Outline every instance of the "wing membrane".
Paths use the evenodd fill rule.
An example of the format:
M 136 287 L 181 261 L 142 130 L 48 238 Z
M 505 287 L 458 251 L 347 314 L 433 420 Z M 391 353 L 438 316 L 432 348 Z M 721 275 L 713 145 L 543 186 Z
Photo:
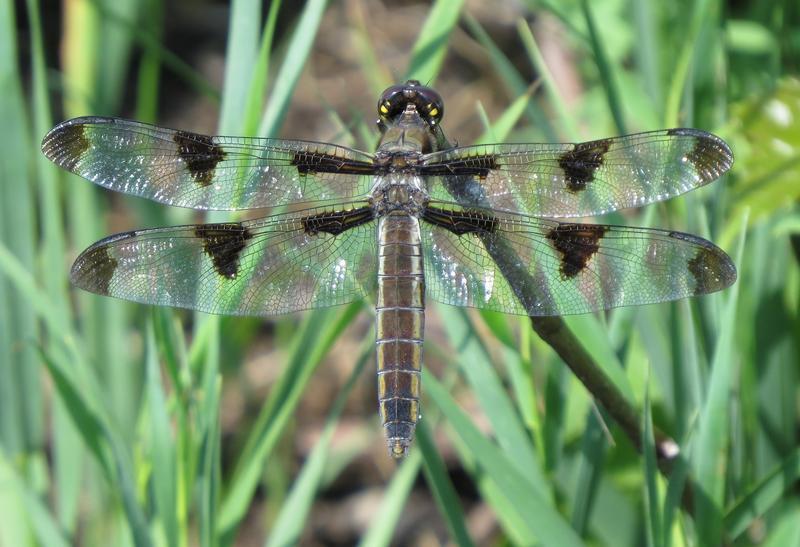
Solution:
M 512 215 L 504 215 L 482 223 L 486 228 L 461 233 L 425 222 L 422 233 L 427 296 L 445 304 L 474 307 L 515 314 L 539 316 L 587 313 L 622 306 L 648 304 L 719 291 L 736 280 L 736 270 L 729 257 L 715 245 L 701 238 L 683 233 L 632 227 L 569 223 Z
M 377 247 L 374 223 L 357 224 L 336 234 L 318 229 L 333 226 L 337 212 L 313 208 L 304 212 L 305 216 L 279 215 L 245 222 L 182 226 L 135 231 L 115 235 L 97 242 L 82 253 L 73 265 L 71 279 L 74 284 L 89 291 L 143 303 L 189 308 L 211 313 L 266 316 L 347 303 L 372 294 L 377 277 Z
M 164 128 L 119 118 L 85 117 L 62 122 L 43 138 L 42 149 L 46 156 L 60 166 L 104 187 L 171 205 L 200 209 L 231 210 L 270 207 L 288 204 L 357 198 L 369 192 L 372 169 L 372 155 L 336 145 L 306 141 L 238 137 L 210 136 Z
M 711 182 L 727 171 L 733 163 L 732 153 L 724 141 L 709 133 L 692 129 L 672 129 L 630 135 L 576 144 L 498 144 L 471 146 L 435 152 L 425 156 L 421 173 L 431 176 L 430 190 L 432 200 L 457 203 L 465 207 L 491 208 L 516 213 L 554 218 L 591 216 L 665 200 Z

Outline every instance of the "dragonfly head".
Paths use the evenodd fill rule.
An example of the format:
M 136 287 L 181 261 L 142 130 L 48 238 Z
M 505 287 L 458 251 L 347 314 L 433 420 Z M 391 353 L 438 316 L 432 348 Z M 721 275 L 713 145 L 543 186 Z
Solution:
M 419 81 L 409 80 L 402 84 L 394 85 L 386 89 L 382 94 L 377 106 L 379 115 L 378 126 L 383 132 L 387 126 L 397 122 L 400 117 L 412 109 L 432 127 L 436 126 L 443 117 L 443 101 L 440 95 L 433 89 L 422 85 Z

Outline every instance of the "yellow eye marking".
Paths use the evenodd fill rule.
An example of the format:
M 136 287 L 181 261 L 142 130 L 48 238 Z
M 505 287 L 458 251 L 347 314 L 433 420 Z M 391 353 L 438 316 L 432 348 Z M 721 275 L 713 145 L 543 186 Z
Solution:
M 434 108 L 436 107 L 433 108 L 429 110 L 429 115 L 433 117 L 436 117 L 438 114 L 439 113 L 438 108 Z
M 387 104 L 381 104 L 379 109 L 382 114 L 388 114 L 388 110 L 389 111 L 386 105 Z

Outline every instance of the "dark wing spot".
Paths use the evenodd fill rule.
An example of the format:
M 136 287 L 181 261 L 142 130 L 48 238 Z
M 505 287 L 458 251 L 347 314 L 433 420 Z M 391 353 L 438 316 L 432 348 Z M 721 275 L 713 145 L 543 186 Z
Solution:
M 727 144 L 721 139 L 712 134 L 700 130 L 685 128 L 676 128 L 666 131 L 669 136 L 691 137 L 695 141 L 692 148 L 684 157 L 685 161 L 689 162 L 704 181 L 709 182 L 719 177 L 732 167 L 733 155 Z
M 454 159 L 448 159 L 423 165 L 418 168 L 419 175 L 430 176 L 445 176 L 449 175 L 464 176 L 476 176 L 479 178 L 486 178 L 491 171 L 499 169 L 500 165 L 495 155 L 489 154 L 482 154 Z
M 423 220 L 446 229 L 459 236 L 469 233 L 491 233 L 495 231 L 498 224 L 497 218 L 483 212 L 466 210 L 462 211 L 451 211 L 430 207 L 426 207 L 422 216 Z
M 46 135 L 42 143 L 42 150 L 44 154 L 58 165 L 70 171 L 74 172 L 77 164 L 91 145 L 85 133 L 85 125 L 81 123 L 73 123 L 69 121 L 59 125 Z
M 561 263 L 560 270 L 563 277 L 568 279 L 576 276 L 587 267 L 588 262 L 599 249 L 599 241 L 604 235 L 608 228 L 601 225 L 583 224 L 561 223 L 547 233 L 547 238 L 553 242 L 553 246 L 561 255 Z
M 225 153 L 221 146 L 215 143 L 212 137 L 185 131 L 176 131 L 173 140 L 178 146 L 179 155 L 186 165 L 190 173 L 196 182 L 205 187 L 211 184 L 217 164 L 224 159 Z
M 611 142 L 610 138 L 596 141 L 575 144 L 572 150 L 563 154 L 558 161 L 559 166 L 564 172 L 568 191 L 577 192 L 584 190 L 587 184 L 593 180 L 596 170 L 600 168 L 604 160 L 604 155 L 608 152 Z
M 345 174 L 354 174 L 358 175 L 375 173 L 376 167 L 372 163 L 354 160 L 330 154 L 302 150 L 295 152 L 290 164 L 296 166 L 299 174 L 304 175 L 311 173 L 323 172 Z
M 249 240 L 253 237 L 246 228 L 239 223 L 219 223 L 215 224 L 199 225 L 195 228 L 195 235 L 203 240 L 204 251 L 210 258 L 218 274 L 229 279 L 235 279 L 238 274 L 240 263 L 240 254 Z
M 304 231 L 310 235 L 316 235 L 322 232 L 333 235 L 337 235 L 347 230 L 374 220 L 374 212 L 369 206 L 347 211 L 339 211 L 327 212 L 309 216 L 301 219 L 301 221 Z
M 736 268 L 728 255 L 723 251 L 708 241 L 696 236 L 679 232 L 670 232 L 670 237 L 694 244 L 697 248 L 693 257 L 687 261 L 687 268 L 695 280 L 694 295 L 699 295 L 711 293 L 721 290 L 731 285 L 737 278 Z
M 78 287 L 100 295 L 111 295 L 110 285 L 118 266 L 118 260 L 110 254 L 110 250 L 115 242 L 136 236 L 135 230 L 112 235 L 97 242 L 83 252 L 76 260 L 72 267 L 70 275 L 71 282 Z

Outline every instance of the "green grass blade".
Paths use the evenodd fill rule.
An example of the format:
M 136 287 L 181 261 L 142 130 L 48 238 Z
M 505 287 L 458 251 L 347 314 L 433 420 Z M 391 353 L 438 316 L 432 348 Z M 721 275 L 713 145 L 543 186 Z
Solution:
M 441 68 L 447 48 L 447 43 L 451 33 L 456 24 L 464 2 L 463 0 L 437 0 L 433 5 L 421 29 L 416 42 L 412 49 L 411 57 L 405 79 L 415 79 L 425 84 L 433 83 Z
M 501 142 L 506 140 L 509 134 L 526 110 L 530 101 L 532 89 L 529 88 L 509 106 L 497 120 L 491 124 L 491 127 L 475 141 L 475 144 L 485 144 L 493 142 Z
M 627 130 L 615 76 L 615 69 L 610 62 L 600 35 L 602 31 L 598 29 L 588 0 L 581 0 L 581 7 L 587 27 L 591 46 L 606 96 L 609 108 L 612 114 L 619 134 L 626 134 Z
M 257 0 L 237 0 L 232 3 L 226 52 L 223 93 L 218 131 L 222 134 L 232 134 L 240 131 L 244 124 L 244 116 L 249 88 L 258 54 L 261 14 L 261 2 Z
M 0 6 L 0 90 L 3 98 L 0 102 L 0 116 L 6 129 L 0 137 L 0 145 L 7 160 L 0 163 L 0 240 L 19 261 L 29 275 L 34 275 L 34 260 L 36 216 L 31 173 L 28 167 L 34 162 L 30 156 L 30 132 L 23 95 L 21 76 L 18 65 L 17 38 L 13 5 L 4 1 Z M 42 443 L 43 430 L 41 397 L 34 344 L 38 337 L 34 314 L 25 301 L 6 284 L 5 280 L 0 280 L 0 294 L 3 304 L 0 308 L 0 322 L 3 330 L 0 351 L 0 395 L 2 399 L 0 403 L 0 439 L 12 454 Z
M 373 352 L 373 344 L 370 340 L 350 375 L 337 396 L 327 416 L 323 431 L 292 487 L 290 494 L 283 505 L 271 531 L 269 539 L 265 544 L 269 546 L 279 546 L 295 544 L 299 541 L 300 535 L 307 523 L 308 516 L 317 493 L 325 476 L 326 467 L 328 463 L 330 443 L 333 437 L 340 416 L 351 392 L 364 371 L 365 366 Z
M 637 45 L 633 52 L 637 67 L 653 108 L 659 109 L 658 119 L 663 119 L 663 112 L 660 111 L 663 107 L 663 87 L 660 72 L 661 68 L 658 47 L 664 43 L 659 33 L 657 15 L 658 5 L 650 0 L 634 0 L 632 6 L 634 21 L 635 38 Z
M 440 306 L 439 312 L 451 343 L 458 353 L 457 358 L 459 366 L 469 382 L 490 422 L 500 445 L 515 464 L 519 473 L 524 475 L 535 487 L 539 495 L 546 498 L 549 494 L 546 481 L 530 439 L 491 362 L 491 358 L 485 347 L 474 334 L 474 329 L 465 311 L 451 306 Z
M 767 512 L 778 505 L 787 495 L 791 497 L 791 491 L 800 479 L 800 448 L 796 448 L 788 458 L 765 476 L 727 510 L 724 519 L 724 528 L 731 540 L 735 540 L 749 529 Z
M 464 20 L 467 27 L 486 51 L 491 61 L 491 66 L 502 78 L 512 97 L 519 97 L 530 92 L 530 86 L 519 73 L 509 58 L 500 49 L 485 30 L 471 14 L 467 11 L 464 15 Z M 543 111 L 538 102 L 534 101 L 528 101 L 526 111 L 533 127 L 542 132 L 544 140 L 553 142 L 558 140 L 557 133 L 554 129 L 550 119 Z
M 667 102 L 665 116 L 665 126 L 670 127 L 680 126 L 680 119 L 681 101 L 686 91 L 685 87 L 690 76 L 693 58 L 697 53 L 696 47 L 699 34 L 704 21 L 708 14 L 710 6 L 714 3 L 710 0 L 701 0 L 692 4 L 692 8 L 686 28 L 687 32 L 683 39 L 683 43 L 675 59 L 675 64 L 671 74 L 671 83 L 667 97 Z
M 421 462 L 421 454 L 417 448 L 412 447 L 407 457 L 400 463 L 389 484 L 385 491 L 385 495 L 380 507 L 373 517 L 372 523 L 358 544 L 361 547 L 375 547 L 391 545 L 393 532 L 408 500 L 408 496 L 419 473 Z
M 163 527 L 166 540 L 169 545 L 177 546 L 186 543 L 179 540 L 179 531 L 177 509 L 177 488 L 178 480 L 175 457 L 176 452 L 160 374 L 153 323 L 150 321 L 146 333 L 146 354 L 145 358 L 146 374 L 146 383 L 145 387 L 148 409 L 151 456 L 153 466 L 152 475 L 155 511 Z
M 299 21 L 293 33 L 288 46 L 286 55 L 275 79 L 275 84 L 269 98 L 267 107 L 262 117 L 258 134 L 264 136 L 272 136 L 276 134 L 283 120 L 302 69 L 304 67 L 327 4 L 325 0 L 308 0 L 301 14 Z
M 116 488 L 120 496 L 135 544 L 142 547 L 151 545 L 149 528 L 136 496 L 131 464 L 120 441 L 98 411 L 91 407 L 85 394 L 86 386 L 78 387 L 74 379 L 67 373 L 64 364 L 43 355 L 43 360 L 51 376 L 59 396 L 67 409 L 77 430 L 85 443 L 104 472 L 106 480 Z
M 645 394 L 644 404 L 642 416 L 643 445 L 642 449 L 643 457 L 643 465 L 645 512 L 647 524 L 646 530 L 647 544 L 652 547 L 661 547 L 663 538 L 660 497 L 658 487 L 658 469 L 657 465 L 655 441 L 653 433 L 651 403 L 648 389 Z
M 3 524 L 0 528 L 0 545 L 21 545 L 34 544 L 29 535 L 32 531 L 40 545 L 56 547 L 68 547 L 71 543 L 46 505 L 30 488 L 24 477 L 19 474 L 9 460 L 2 446 L 0 446 L 0 510 Z
M 542 80 L 542 84 L 549 100 L 555 109 L 561 126 L 565 128 L 566 137 L 573 142 L 581 141 L 574 117 L 564 102 L 551 72 L 545 62 L 538 45 L 526 21 L 518 22 L 517 29 L 524 46 L 534 68 Z
M 220 528 L 225 536 L 229 536 L 247 512 L 248 505 L 260 478 L 264 463 L 273 449 L 298 403 L 301 395 L 314 370 L 330 347 L 363 306 L 358 302 L 343 309 L 328 309 L 316 310 L 308 314 L 294 339 L 295 342 L 280 380 L 273 390 L 245 444 L 222 504 L 220 515 Z
M 244 120 L 243 135 L 255 135 L 258 128 L 258 116 L 262 107 L 262 101 L 265 94 L 268 80 L 273 41 L 279 12 L 282 2 L 276 1 L 270 3 L 269 11 L 261 37 L 261 43 L 260 47 L 247 97 L 247 102 L 244 112 Z
M 578 458 L 574 495 L 572 501 L 571 523 L 574 530 L 582 536 L 586 534 L 590 518 L 594 510 L 608 447 L 605 426 L 599 420 L 606 420 L 606 414 L 592 407 L 588 412 L 585 428 L 582 436 L 580 452 Z
M 527 529 L 528 542 L 533 543 L 536 538 L 546 544 L 566 546 L 583 544 L 578 536 L 550 503 L 539 492 L 529 478 L 518 471 L 517 466 L 505 453 L 486 439 L 463 413 L 440 383 L 431 376 L 425 378 L 427 393 L 447 418 L 449 422 L 464 444 L 470 447 L 470 451 L 486 476 L 494 482 L 510 503 L 503 510 L 516 512 Z
M 712 545 L 719 544 L 722 540 L 722 515 L 724 500 L 724 477 L 721 473 L 726 467 L 726 452 L 730 441 L 727 435 L 730 398 L 730 389 L 735 361 L 733 353 L 738 295 L 742 283 L 736 283 L 728 290 L 726 303 L 719 335 L 716 342 L 706 400 L 700 416 L 697 436 L 692 446 L 694 473 L 696 480 L 695 504 L 697 511 L 695 519 L 700 540 L 705 544 Z M 734 262 L 741 263 L 745 232 L 743 228 Z M 745 215 L 742 219 L 742 227 L 747 226 L 747 219 Z
M 433 442 L 432 435 L 427 421 L 423 420 L 418 423 L 415 439 L 422 456 L 423 471 L 435 501 L 451 535 L 453 541 L 458 545 L 466 547 L 473 545 L 467 529 L 466 520 L 454 487 L 449 477 L 444 463 Z
M 203 428 L 200 432 L 201 443 L 200 448 L 200 460 L 197 481 L 200 527 L 200 544 L 204 547 L 213 547 L 219 545 L 223 530 L 220 525 L 219 493 L 221 480 L 219 407 L 221 388 L 221 376 L 209 376 L 205 391 L 207 398 L 203 415 Z

